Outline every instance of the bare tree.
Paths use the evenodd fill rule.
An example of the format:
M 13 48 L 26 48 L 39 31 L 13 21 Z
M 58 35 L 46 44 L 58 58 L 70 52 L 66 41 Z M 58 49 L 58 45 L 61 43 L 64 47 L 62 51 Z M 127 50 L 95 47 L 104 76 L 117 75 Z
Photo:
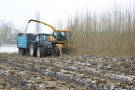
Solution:
M 6 23 L 4 21 L 2 25 L 0 25 L 0 44 L 16 44 L 12 41 L 16 41 L 17 37 L 17 35 L 18 31 L 12 23 Z

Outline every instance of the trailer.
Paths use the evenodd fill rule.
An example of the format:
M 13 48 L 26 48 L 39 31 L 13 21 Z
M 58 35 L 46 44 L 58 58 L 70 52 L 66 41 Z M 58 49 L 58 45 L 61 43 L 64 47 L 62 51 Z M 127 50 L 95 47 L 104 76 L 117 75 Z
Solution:
M 35 41 L 35 35 L 31 33 L 28 33 L 24 35 L 24 33 L 18 33 L 17 40 L 17 46 L 19 50 L 19 53 L 22 55 L 26 55 L 24 54 L 29 53 L 30 42 L 31 43 Z

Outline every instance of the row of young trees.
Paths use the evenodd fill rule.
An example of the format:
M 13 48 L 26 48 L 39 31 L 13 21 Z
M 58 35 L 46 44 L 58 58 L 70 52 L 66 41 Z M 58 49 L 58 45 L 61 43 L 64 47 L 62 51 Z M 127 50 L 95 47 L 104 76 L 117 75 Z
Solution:
M 87 14 L 79 15 L 81 16 L 77 15 L 76 16 L 75 18 L 71 18 L 69 22 L 68 23 L 68 29 L 71 30 L 72 34 L 71 41 L 71 45 L 73 49 L 72 52 L 75 54 L 80 54 L 94 56 L 106 56 L 125 57 L 135 57 L 135 9 L 133 8 L 122 9 L 114 8 L 116 9 L 112 10 L 108 13 L 104 14 L 105 13 L 97 14 L 99 15 L 93 13 L 87 12 Z

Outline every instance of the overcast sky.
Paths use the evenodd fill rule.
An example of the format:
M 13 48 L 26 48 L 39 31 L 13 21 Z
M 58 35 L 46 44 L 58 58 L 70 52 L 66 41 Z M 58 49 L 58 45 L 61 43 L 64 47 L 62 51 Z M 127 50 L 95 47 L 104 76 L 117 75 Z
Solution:
M 23 27 L 21 26 L 26 26 L 27 21 L 30 19 L 35 19 L 36 13 L 38 10 L 40 13 L 40 20 L 50 24 L 57 27 L 58 28 L 61 23 L 64 25 L 66 25 L 66 23 L 68 20 L 68 18 L 72 17 L 78 13 L 78 14 L 82 13 L 86 13 L 89 9 L 92 12 L 98 12 L 96 13 L 102 12 L 106 12 L 115 7 L 115 2 L 117 7 L 122 8 L 130 7 L 131 3 L 132 3 L 135 1 L 135 0 L 0 0 L 0 20 L 5 20 L 8 22 L 12 22 L 12 23 L 19 28 Z

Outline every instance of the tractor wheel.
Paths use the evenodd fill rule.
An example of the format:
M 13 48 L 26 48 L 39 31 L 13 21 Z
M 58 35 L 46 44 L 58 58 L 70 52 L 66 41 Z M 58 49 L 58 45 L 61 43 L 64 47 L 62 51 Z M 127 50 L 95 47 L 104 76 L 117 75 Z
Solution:
M 30 56 L 34 56 L 34 45 L 32 44 L 30 44 L 29 49 Z
M 60 49 L 58 47 L 54 47 L 54 56 L 60 56 Z
M 41 57 L 42 55 L 42 53 L 40 47 L 38 47 L 37 50 L 37 57 Z

